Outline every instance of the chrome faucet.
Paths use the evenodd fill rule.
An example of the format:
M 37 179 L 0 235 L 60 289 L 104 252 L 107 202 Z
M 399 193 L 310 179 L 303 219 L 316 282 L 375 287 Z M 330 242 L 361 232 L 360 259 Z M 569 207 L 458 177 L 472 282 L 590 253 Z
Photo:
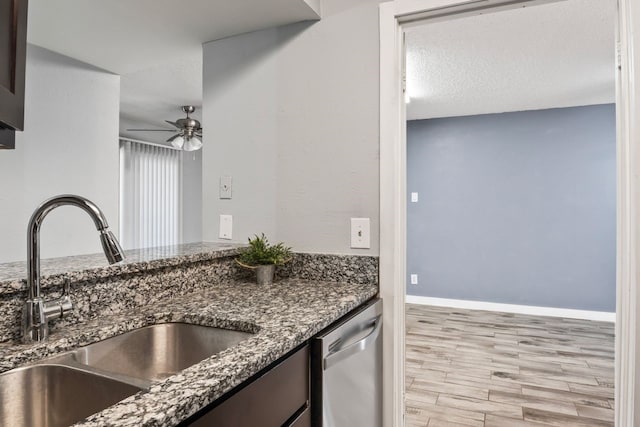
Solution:
M 27 279 L 28 297 L 24 307 L 22 325 L 24 342 L 45 341 L 49 334 L 48 321 L 61 318 L 73 309 L 73 305 L 69 296 L 69 282 L 65 282 L 63 294 L 59 299 L 45 302 L 41 296 L 40 271 L 39 235 L 42 222 L 49 212 L 60 206 L 67 205 L 77 206 L 89 214 L 99 232 L 103 249 L 109 263 L 112 264 L 124 260 L 124 253 L 118 241 L 112 232 L 108 230 L 108 224 L 101 210 L 92 202 L 80 196 L 72 195 L 60 195 L 44 201 L 31 216 L 28 227 L 28 275 Z

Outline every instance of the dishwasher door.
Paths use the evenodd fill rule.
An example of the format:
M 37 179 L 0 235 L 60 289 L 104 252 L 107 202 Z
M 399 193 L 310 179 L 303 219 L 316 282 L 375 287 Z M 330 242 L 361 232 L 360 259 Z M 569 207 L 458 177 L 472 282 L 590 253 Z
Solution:
M 312 343 L 312 413 L 313 427 L 382 427 L 382 300 L 375 299 L 358 309 L 350 316 L 315 338 Z

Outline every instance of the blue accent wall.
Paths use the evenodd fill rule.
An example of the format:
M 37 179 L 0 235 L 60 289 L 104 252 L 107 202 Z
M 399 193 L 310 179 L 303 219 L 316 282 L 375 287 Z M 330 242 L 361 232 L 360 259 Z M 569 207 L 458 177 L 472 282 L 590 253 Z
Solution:
M 408 205 L 407 294 L 420 296 L 611 312 L 615 311 L 616 203 L 616 177 L 615 106 L 611 104 L 579 107 L 412 121 L 407 123 L 407 201 Z M 419 192 L 419 203 L 411 203 L 410 192 Z M 418 274 L 419 285 L 410 285 L 411 273 Z

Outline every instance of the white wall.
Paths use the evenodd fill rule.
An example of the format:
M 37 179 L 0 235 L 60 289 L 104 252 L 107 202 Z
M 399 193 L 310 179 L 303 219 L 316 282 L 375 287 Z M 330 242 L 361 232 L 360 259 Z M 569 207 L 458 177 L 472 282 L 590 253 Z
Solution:
M 183 208 L 182 221 L 182 242 L 187 243 L 198 242 L 202 241 L 202 150 L 192 152 L 183 152 L 182 165 L 182 204 Z
M 304 0 L 306 4 L 310 7 L 320 16 L 322 15 L 322 0 Z
M 273 51 L 278 43 L 278 30 L 267 30 L 230 38 L 204 45 L 203 130 L 203 233 L 205 242 L 216 240 L 218 236 L 218 219 L 220 214 L 232 214 L 234 221 L 234 240 L 244 242 L 248 236 L 261 232 L 274 237 L 276 228 L 276 156 L 278 140 L 276 118 L 278 68 L 276 56 Z M 231 175 L 233 180 L 233 200 L 218 199 L 220 175 Z
M 315 23 L 296 24 L 211 42 L 204 45 L 204 82 L 203 127 L 206 131 L 203 155 L 203 231 L 205 240 L 216 240 L 218 235 L 218 214 L 225 213 L 234 214 L 234 241 L 244 241 L 252 234 L 263 231 L 274 240 L 283 240 L 299 251 L 378 254 L 379 155 L 378 104 L 379 69 L 378 0 L 325 0 L 322 4 L 322 20 Z M 349 240 L 350 217 L 371 217 L 372 245 L 370 250 L 351 250 Z M 234 180 L 234 198 L 229 201 L 217 199 L 219 177 L 222 173 L 232 175 Z
M 26 230 L 29 217 L 40 202 L 52 196 L 64 193 L 72 193 L 84 196 L 95 202 L 104 212 L 114 232 L 118 231 L 118 148 L 119 76 L 102 71 L 91 66 L 30 44 L 27 49 L 25 131 L 16 135 L 16 150 L 0 150 L 0 180 L 3 184 L 0 194 L 0 263 L 26 259 Z M 74 207 L 62 207 L 51 213 L 44 222 L 41 235 L 43 257 L 52 257 L 100 252 L 100 243 L 93 224 L 87 214 Z

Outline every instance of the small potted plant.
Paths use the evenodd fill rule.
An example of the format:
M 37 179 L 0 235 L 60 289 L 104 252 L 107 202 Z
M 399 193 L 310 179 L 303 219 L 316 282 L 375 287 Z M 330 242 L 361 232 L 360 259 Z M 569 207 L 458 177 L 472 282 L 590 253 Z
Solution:
M 260 236 L 256 235 L 248 240 L 249 244 L 248 248 L 243 249 L 236 261 L 240 265 L 246 268 L 255 269 L 257 277 L 257 283 L 261 285 L 267 285 L 273 283 L 275 268 L 277 265 L 281 265 L 289 261 L 292 257 L 291 248 L 286 246 L 281 242 L 274 245 L 270 245 L 267 238 L 263 232 Z

